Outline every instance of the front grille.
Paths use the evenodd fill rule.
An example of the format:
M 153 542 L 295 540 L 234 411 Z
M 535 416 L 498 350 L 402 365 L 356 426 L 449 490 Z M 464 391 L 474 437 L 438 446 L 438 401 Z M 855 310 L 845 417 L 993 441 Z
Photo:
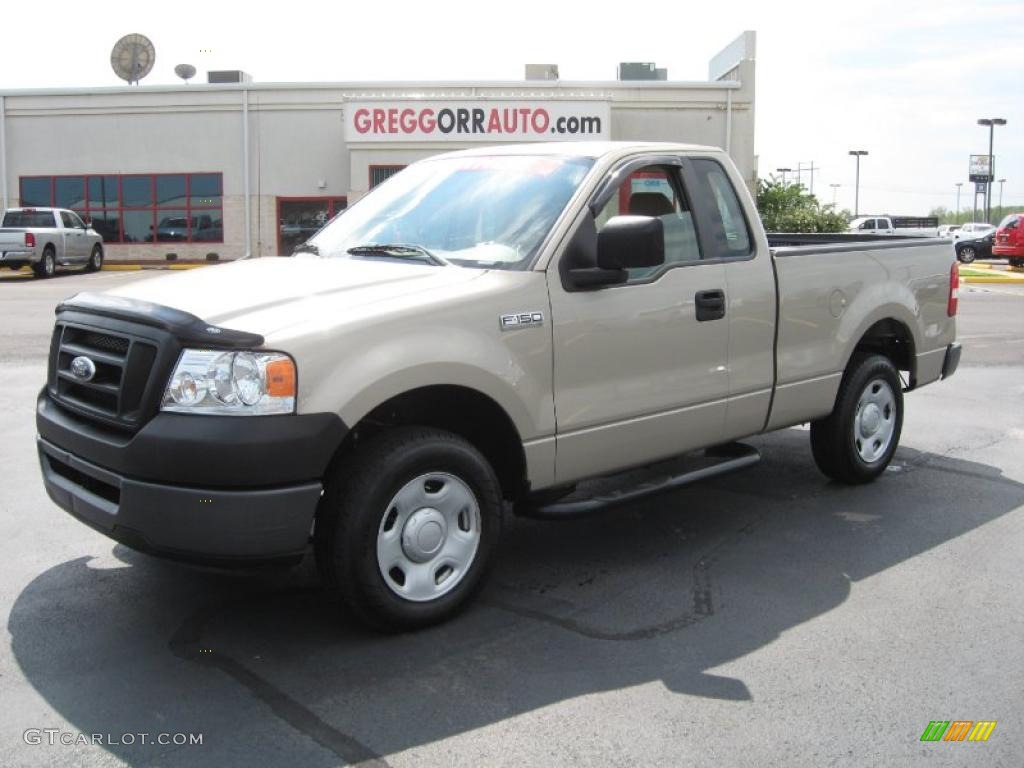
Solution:
M 148 386 L 153 376 L 159 349 L 156 341 L 127 333 L 116 333 L 58 321 L 51 344 L 50 365 L 48 388 L 51 395 L 57 402 L 77 412 L 108 424 L 131 429 L 139 426 L 144 415 Z M 95 370 L 91 378 L 76 375 L 72 369 L 72 362 L 79 357 L 89 358 Z

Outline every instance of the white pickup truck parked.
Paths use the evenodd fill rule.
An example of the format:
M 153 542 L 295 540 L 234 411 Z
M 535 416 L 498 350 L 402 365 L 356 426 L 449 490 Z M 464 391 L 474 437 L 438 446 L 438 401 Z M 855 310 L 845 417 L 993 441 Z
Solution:
M 37 277 L 51 277 L 62 267 L 84 268 L 88 271 L 98 271 L 102 266 L 104 255 L 101 235 L 84 222 L 74 211 L 56 208 L 13 208 L 5 211 L 0 226 L 0 265 L 14 270 L 30 265 Z
M 383 183 L 312 237 L 295 258 L 263 258 L 125 285 L 103 294 L 80 294 L 59 305 L 50 351 L 48 380 L 37 400 L 38 445 L 45 487 L 54 502 L 109 537 L 150 554 L 213 563 L 300 559 L 311 543 L 326 585 L 363 619 L 389 628 L 410 629 L 448 618 L 478 590 L 499 543 L 503 509 L 545 517 L 577 515 L 752 464 L 760 455 L 738 439 L 810 421 L 813 458 L 825 475 L 841 483 L 865 483 L 880 476 L 898 447 L 906 392 L 953 375 L 961 354 L 956 339 L 958 268 L 947 241 L 834 235 L 766 236 L 743 180 L 720 149 L 676 144 L 562 143 L 468 150 L 420 161 Z M 652 466 L 662 475 L 637 485 L 632 468 Z
M 849 232 L 865 235 L 874 235 L 935 238 L 940 236 L 938 219 L 934 217 L 907 217 L 869 216 L 856 218 L 851 221 L 848 227 Z

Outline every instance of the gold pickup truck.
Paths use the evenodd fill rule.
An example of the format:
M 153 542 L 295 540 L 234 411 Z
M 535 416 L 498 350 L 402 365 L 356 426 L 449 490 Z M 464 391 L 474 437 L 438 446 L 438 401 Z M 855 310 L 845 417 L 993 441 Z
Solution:
M 759 457 L 741 438 L 810 421 L 813 458 L 826 476 L 843 483 L 867 483 L 884 471 L 900 439 L 905 393 L 953 374 L 959 361 L 956 326 L 958 271 L 947 240 L 856 235 L 766 235 L 739 173 L 724 153 L 711 147 L 639 143 L 559 144 L 456 152 L 418 162 L 392 178 L 317 232 L 292 258 L 262 258 L 140 282 L 97 295 L 81 294 L 58 306 L 47 380 L 37 402 L 38 447 L 46 489 L 54 501 L 83 522 L 134 548 L 162 556 L 226 565 L 302 558 L 311 544 L 325 582 L 356 614 L 381 627 L 411 630 L 450 617 L 479 589 L 499 542 L 503 511 L 549 517 L 581 514 L 751 464 Z

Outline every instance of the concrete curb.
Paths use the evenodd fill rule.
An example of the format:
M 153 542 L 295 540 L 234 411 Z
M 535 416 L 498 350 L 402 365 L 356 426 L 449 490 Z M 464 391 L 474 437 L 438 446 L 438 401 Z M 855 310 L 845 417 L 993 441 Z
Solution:
M 215 264 L 188 264 L 161 263 L 152 265 L 144 264 L 104 264 L 101 271 L 129 271 L 152 270 L 187 270 L 217 265 Z
M 961 275 L 961 282 L 972 284 L 984 283 L 991 284 L 1009 284 L 1024 285 L 1024 276 L 1018 277 L 990 275 L 978 275 L 974 276 L 968 275 Z

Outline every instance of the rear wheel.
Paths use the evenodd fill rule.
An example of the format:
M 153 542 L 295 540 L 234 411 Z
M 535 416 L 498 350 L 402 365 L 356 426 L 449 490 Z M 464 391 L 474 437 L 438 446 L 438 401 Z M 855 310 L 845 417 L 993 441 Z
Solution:
M 872 481 L 885 470 L 897 448 L 903 421 L 903 401 L 901 383 L 897 371 L 888 357 L 873 355 L 857 355 L 850 363 L 844 375 L 832 415 L 811 423 L 811 445 L 816 464 L 823 473 L 836 481 L 848 484 L 860 484 Z
M 102 268 L 103 258 L 103 253 L 101 248 L 97 243 L 93 249 L 90 258 L 86 267 L 86 272 L 94 272 L 98 271 Z
M 42 258 L 38 264 L 33 265 L 33 271 L 38 278 L 48 278 L 54 276 L 56 269 L 55 252 L 52 246 L 47 246 L 44 250 Z
M 969 264 L 973 262 L 977 256 L 977 253 L 975 247 L 971 245 L 965 245 L 957 249 L 957 258 L 962 263 Z
M 501 494 L 496 476 L 484 457 L 469 442 L 447 431 L 415 427 L 401 427 L 379 434 L 330 476 L 318 511 L 314 541 L 317 564 L 328 590 L 342 599 L 357 616 L 377 627 L 393 630 L 412 630 L 445 620 L 462 609 L 480 587 L 501 531 Z
M 1010 266 L 1018 268 L 1024 267 L 1024 258 L 1010 258 L 1009 261 Z

